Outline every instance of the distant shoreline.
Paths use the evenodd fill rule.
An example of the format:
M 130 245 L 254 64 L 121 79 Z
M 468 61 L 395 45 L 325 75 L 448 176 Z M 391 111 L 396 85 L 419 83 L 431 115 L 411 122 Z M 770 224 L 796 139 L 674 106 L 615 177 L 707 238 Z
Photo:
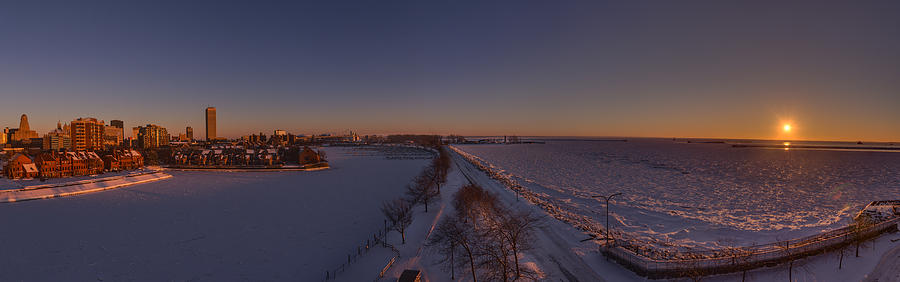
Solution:
M 256 167 L 234 166 L 217 166 L 213 167 L 197 166 L 164 166 L 164 168 L 168 170 L 191 171 L 218 171 L 241 172 L 261 172 L 284 171 L 315 171 L 329 169 L 330 165 L 326 162 L 294 167 Z
M 900 147 L 892 147 L 870 146 L 838 146 L 816 145 L 788 145 L 766 144 L 732 144 L 732 147 L 739 148 L 763 148 L 786 149 L 822 149 L 845 150 L 867 150 L 890 151 L 900 151 Z

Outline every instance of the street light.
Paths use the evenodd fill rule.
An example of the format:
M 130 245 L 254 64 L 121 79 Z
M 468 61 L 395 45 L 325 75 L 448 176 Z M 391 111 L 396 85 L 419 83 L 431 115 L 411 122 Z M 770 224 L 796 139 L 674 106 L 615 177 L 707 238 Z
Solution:
M 600 195 L 596 196 L 592 196 L 592 198 L 602 198 L 606 200 L 606 243 L 608 247 L 609 245 L 610 238 L 609 235 L 610 231 L 609 226 L 609 202 L 612 197 L 623 194 L 621 193 L 616 193 L 608 196 L 604 196 Z

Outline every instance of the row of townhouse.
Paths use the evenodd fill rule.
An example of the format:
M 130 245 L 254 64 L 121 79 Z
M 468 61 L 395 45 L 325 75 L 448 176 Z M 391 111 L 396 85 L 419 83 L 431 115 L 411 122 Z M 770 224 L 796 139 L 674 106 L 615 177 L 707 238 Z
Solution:
M 115 150 L 103 156 L 104 168 L 109 171 L 117 171 L 138 169 L 144 166 L 144 160 L 141 154 L 134 150 Z
M 101 158 L 96 152 L 76 151 L 78 152 L 60 151 L 43 152 L 34 157 L 21 153 L 14 155 L 3 169 L 6 176 L 11 179 L 32 178 L 53 178 L 92 175 L 99 174 L 105 171 L 114 171 L 139 168 L 143 166 L 143 157 L 138 153 L 131 150 L 117 150 Z
M 270 166 L 283 164 L 282 153 L 277 149 L 272 148 L 254 149 L 232 148 L 221 148 L 217 149 L 188 150 L 176 152 L 173 156 L 175 165 L 204 166 Z

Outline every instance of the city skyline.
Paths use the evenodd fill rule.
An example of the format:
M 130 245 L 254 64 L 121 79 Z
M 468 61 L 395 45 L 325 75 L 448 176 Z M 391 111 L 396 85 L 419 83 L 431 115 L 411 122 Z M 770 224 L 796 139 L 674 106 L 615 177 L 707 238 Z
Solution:
M 694 2 L 648 6 L 638 3 L 546 3 L 526 1 L 499 3 L 373 3 L 361 4 L 319 3 L 255 5 L 221 1 L 210 5 L 195 3 L 110 3 L 6 4 L 0 11 L 0 34 L 7 44 L 0 45 L 0 95 L 16 102 L 0 104 L 0 127 L 15 128 L 19 115 L 28 113 L 32 130 L 45 135 L 58 122 L 83 117 L 124 121 L 130 125 L 156 124 L 170 129 L 203 128 L 204 118 L 198 109 L 213 105 L 221 112 L 217 117 L 217 135 L 228 138 L 280 129 L 299 134 L 337 133 L 352 129 L 363 134 L 415 133 L 476 135 L 673 137 L 867 141 L 900 142 L 900 92 L 897 50 L 900 46 L 900 2 L 783 4 Z M 780 130 L 785 123 L 793 126 L 789 133 Z

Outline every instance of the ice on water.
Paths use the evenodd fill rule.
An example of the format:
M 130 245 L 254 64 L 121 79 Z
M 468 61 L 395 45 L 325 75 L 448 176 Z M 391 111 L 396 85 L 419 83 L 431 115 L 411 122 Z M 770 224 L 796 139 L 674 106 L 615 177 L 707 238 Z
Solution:
M 813 150 L 784 150 L 757 148 L 735 148 L 728 144 L 702 144 L 653 139 L 633 139 L 625 142 L 575 141 L 549 141 L 545 144 L 499 145 L 464 145 L 458 147 L 483 159 L 513 176 L 521 185 L 552 198 L 566 209 L 592 217 L 599 223 L 605 223 L 603 202 L 590 196 L 623 192 L 611 204 L 611 223 L 614 229 L 637 238 L 683 246 L 715 248 L 725 245 L 747 245 L 809 235 L 846 225 L 854 213 L 871 201 L 900 198 L 900 152 L 864 152 Z

